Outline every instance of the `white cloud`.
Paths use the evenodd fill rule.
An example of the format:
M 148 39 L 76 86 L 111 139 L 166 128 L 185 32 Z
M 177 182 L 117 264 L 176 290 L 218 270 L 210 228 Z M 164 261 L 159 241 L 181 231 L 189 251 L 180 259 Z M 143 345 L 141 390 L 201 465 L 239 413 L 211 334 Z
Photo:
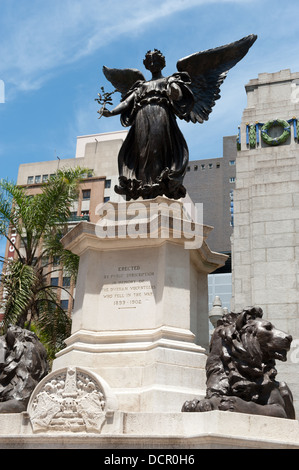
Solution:
M 136 33 L 156 21 L 182 11 L 208 3 L 217 3 L 215 0 L 142 0 L 138 2 L 131 0 L 115 0 L 110 2 L 98 0 L 62 0 L 52 0 L 48 3 L 41 0 L 3 0 L 6 7 L 0 21 L 0 28 L 2 35 L 0 42 L 0 55 L 1 59 L 0 70 L 1 77 L 18 89 L 25 90 L 37 89 L 59 68 L 92 54 L 120 36 L 132 32 Z M 219 3 L 244 3 L 244 0 L 218 0 Z M 256 0 L 245 0 L 251 2 Z

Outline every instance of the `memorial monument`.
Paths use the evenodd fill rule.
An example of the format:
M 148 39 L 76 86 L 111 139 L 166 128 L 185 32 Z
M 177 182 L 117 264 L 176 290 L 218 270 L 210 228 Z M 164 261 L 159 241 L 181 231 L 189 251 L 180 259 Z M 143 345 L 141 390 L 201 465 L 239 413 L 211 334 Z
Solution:
M 260 318 L 260 310 L 244 311 L 239 315 L 229 314 L 222 320 L 223 325 L 216 328 L 208 365 L 217 375 L 211 374 L 208 389 L 227 387 L 227 408 L 231 410 L 231 389 L 245 392 L 247 409 L 237 407 L 234 414 L 219 408 L 203 413 L 185 413 L 190 408 L 200 407 L 205 394 L 205 378 L 206 352 L 209 340 L 207 275 L 225 264 L 226 256 L 210 251 L 207 238 L 212 228 L 202 224 L 197 212 L 187 210 L 183 180 L 188 160 L 188 147 L 176 123 L 176 117 L 197 123 L 207 120 L 229 69 L 242 59 L 257 38 L 253 35 L 231 44 L 191 55 L 177 62 L 178 72 L 166 78 L 160 74 L 166 62 L 161 52 L 157 50 L 147 52 L 143 65 L 153 74 L 148 82 L 139 71 L 130 69 L 121 70 L 104 68 L 104 73 L 122 95 L 122 102 L 111 111 L 103 107 L 100 112 L 105 118 L 120 114 L 123 125 L 132 126 L 119 152 L 119 182 L 114 191 L 125 196 L 125 202 L 100 204 L 98 209 L 99 223 L 81 222 L 63 237 L 64 247 L 79 255 L 80 261 L 71 335 L 54 361 L 52 372 L 41 380 L 32 393 L 26 412 L 8 422 L 7 415 L 0 415 L 0 447 L 12 447 L 123 448 L 209 448 L 282 447 L 299 448 L 299 425 L 292 415 L 291 395 L 287 388 L 274 382 L 275 371 L 273 359 L 279 355 L 284 358 L 292 337 L 283 336 L 282 343 L 268 355 L 270 343 L 263 344 L 261 355 L 256 355 L 258 349 L 248 330 L 269 331 Z M 260 406 L 259 399 L 272 387 L 270 406 L 278 400 L 283 412 L 267 416 L 250 415 Z M 220 346 L 224 330 L 231 341 L 233 354 L 239 354 L 235 365 Z M 218 369 L 225 354 L 225 373 L 219 378 Z M 250 381 L 239 373 L 242 369 L 257 380 Z M 244 357 L 248 358 L 244 349 L 246 339 L 250 360 L 245 364 Z
M 176 123 L 176 116 L 187 121 L 200 122 L 207 120 L 229 69 L 242 59 L 257 38 L 252 35 L 231 44 L 189 56 L 178 61 L 177 66 L 178 72 L 166 78 L 161 73 L 165 65 L 165 58 L 159 50 L 148 51 L 143 63 L 153 76 L 148 82 L 137 69 L 104 69 L 105 75 L 122 94 L 122 102 L 111 111 L 104 108 L 99 111 L 105 118 L 121 114 L 121 122 L 131 128 L 119 152 L 119 185 L 114 188 L 116 192 L 125 195 L 127 202 L 120 205 L 109 203 L 101 209 L 102 213 L 98 226 L 80 225 L 64 237 L 64 246 L 81 256 L 71 337 L 67 341 L 67 348 L 59 353 L 54 363 L 54 368 L 72 364 L 86 367 L 92 363 L 95 370 L 112 386 L 122 409 L 126 411 L 176 411 L 183 394 L 191 395 L 197 386 L 203 393 L 205 350 L 208 346 L 207 295 L 207 275 L 225 263 L 226 256 L 211 252 L 206 241 L 210 229 L 194 222 L 195 243 L 186 250 L 186 244 L 192 235 L 192 222 L 186 234 L 187 216 L 182 201 L 173 203 L 187 193 L 182 183 L 188 161 L 188 147 Z M 131 230 L 133 222 L 139 226 L 138 234 Z M 140 202 L 134 204 L 128 202 L 139 198 Z

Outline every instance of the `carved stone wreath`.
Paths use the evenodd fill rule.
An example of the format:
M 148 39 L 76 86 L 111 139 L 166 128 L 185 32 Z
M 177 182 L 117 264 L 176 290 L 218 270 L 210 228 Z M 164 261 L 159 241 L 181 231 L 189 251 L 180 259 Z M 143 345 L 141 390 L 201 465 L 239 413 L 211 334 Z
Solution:
M 34 432 L 100 432 L 106 420 L 107 415 L 111 415 L 117 407 L 116 402 L 110 393 L 107 384 L 95 374 L 84 369 L 73 367 L 69 367 L 53 372 L 47 376 L 38 384 L 31 397 L 28 406 L 28 411 L 32 426 Z
M 279 145 L 283 143 L 287 140 L 291 133 L 290 126 L 287 121 L 278 119 L 269 121 L 265 124 L 264 124 L 261 130 L 261 136 L 263 140 L 266 144 L 274 146 L 275 145 Z M 272 126 L 280 126 L 283 130 L 282 134 L 278 137 L 273 138 L 269 136 L 268 132 L 270 128 L 274 127 Z

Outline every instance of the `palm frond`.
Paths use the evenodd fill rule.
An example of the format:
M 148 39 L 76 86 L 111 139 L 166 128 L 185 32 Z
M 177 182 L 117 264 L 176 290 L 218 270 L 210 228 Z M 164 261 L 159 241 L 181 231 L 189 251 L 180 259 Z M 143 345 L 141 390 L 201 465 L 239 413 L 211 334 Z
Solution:
M 10 323 L 15 324 L 22 324 L 25 320 L 31 303 L 35 285 L 37 281 L 37 276 L 32 266 L 25 265 L 19 259 L 11 262 L 7 265 L 7 272 L 1 276 L 1 282 L 4 293 L 4 298 L 2 301 L 2 307 L 4 311 L 4 323 L 6 327 Z
M 15 228 L 19 234 L 21 225 L 20 222 L 22 218 L 22 208 L 23 208 L 27 198 L 24 189 L 17 186 L 13 183 L 4 179 L 0 179 L 0 226 L 1 234 L 11 226 Z
M 75 280 L 78 271 L 79 257 L 69 251 L 64 249 L 60 239 L 66 233 L 71 204 L 78 198 L 80 181 L 91 171 L 85 168 L 77 167 L 57 171 L 42 188 L 42 192 L 34 196 L 28 195 L 26 188 L 20 187 L 6 180 L 0 180 L 0 234 L 8 239 L 13 228 L 18 235 L 24 248 L 22 252 L 15 246 L 18 256 L 18 260 L 5 263 L 6 271 L 2 274 L 0 282 L 5 294 L 1 305 L 4 312 L 5 325 L 11 323 L 23 326 L 26 321 L 28 326 L 35 325 L 48 343 L 50 348 L 55 351 L 62 347 L 64 339 L 70 334 L 70 319 L 61 307 L 57 299 L 57 290 L 47 284 L 49 277 L 43 269 L 42 257 L 48 256 L 50 265 L 56 257 L 60 258 L 61 265 L 58 269 L 62 270 Z

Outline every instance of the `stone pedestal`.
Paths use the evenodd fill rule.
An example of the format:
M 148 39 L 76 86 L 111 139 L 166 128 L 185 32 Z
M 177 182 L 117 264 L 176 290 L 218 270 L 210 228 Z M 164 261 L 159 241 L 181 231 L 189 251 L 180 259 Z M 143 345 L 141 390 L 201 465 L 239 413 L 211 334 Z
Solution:
M 101 216 L 97 225 L 83 221 L 63 238 L 64 246 L 80 256 L 80 262 L 71 337 L 66 340 L 67 347 L 58 353 L 53 365 L 53 371 L 65 367 L 83 367 L 95 372 L 107 382 L 116 396 L 121 411 L 148 412 L 179 412 L 183 403 L 187 399 L 205 395 L 205 349 L 208 345 L 208 298 L 207 275 L 225 263 L 226 256 L 211 251 L 205 241 L 211 228 L 191 222 L 183 204 L 160 197 L 154 200 L 123 204 L 110 203 L 98 208 Z

